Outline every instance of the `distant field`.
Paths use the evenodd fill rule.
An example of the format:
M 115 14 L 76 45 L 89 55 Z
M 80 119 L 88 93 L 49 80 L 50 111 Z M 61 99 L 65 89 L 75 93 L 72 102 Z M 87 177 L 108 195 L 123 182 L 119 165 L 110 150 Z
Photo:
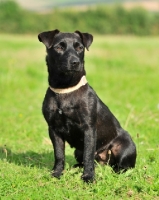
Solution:
M 55 1 L 49 0 L 44 0 L 46 1 L 40 0 L 33 0 L 35 1 L 29 0 L 25 1 L 21 0 L 14 0 L 17 2 L 22 6 L 27 9 L 37 11 L 42 11 L 49 10 L 54 8 L 58 8 L 74 6 L 79 6 L 77 7 L 83 6 L 87 6 L 101 4 L 115 3 L 117 1 L 115 0 L 98 0 L 98 2 L 95 0 L 86 0 L 88 1 L 82 0 L 75 0 L 77 1 L 71 0 L 53 0 Z M 123 2 L 123 0 L 118 1 L 118 3 L 121 2 Z
M 87 7 L 91 5 L 107 4 L 120 4 L 124 6 L 124 7 L 128 9 L 138 6 L 142 7 L 147 10 L 154 11 L 158 11 L 159 9 L 159 0 L 153 0 L 149 1 L 145 0 L 138 1 L 131 0 L 127 1 L 123 0 L 97 0 L 99 1 L 93 0 L 86 0 L 88 1 L 82 0 L 75 0 L 77 1 L 71 0 L 53 0 L 55 1 L 49 0 L 44 0 L 46 1 L 40 0 L 33 0 L 35 1 L 29 0 L 26 1 L 22 0 L 14 0 L 17 2 L 25 8 L 31 10 L 38 11 L 42 11 L 49 10 L 53 8 L 62 7 L 67 7 L 71 6 L 75 7 L 77 6 L 80 10 L 80 7 L 86 6 Z
M 66 149 L 66 165 L 64 173 L 59 181 L 50 177 L 50 172 L 54 161 L 52 147 L 47 132 L 47 126 L 41 114 L 41 106 L 46 89 L 48 85 L 47 80 L 47 72 L 45 64 L 45 49 L 42 43 L 38 43 L 37 36 L 21 35 L 17 36 L 9 35 L 0 35 L 0 120 L 0 199 L 12 199 L 41 200 L 46 199 L 69 200 L 106 199 L 110 200 L 127 199 L 145 200 L 159 199 L 159 175 L 158 171 L 159 161 L 159 141 L 158 137 L 159 131 L 159 37 L 103 36 L 94 36 L 94 42 L 86 54 L 85 65 L 87 72 L 87 78 L 89 83 L 104 102 L 108 105 L 110 109 L 119 120 L 124 128 L 129 131 L 137 146 L 138 154 L 136 168 L 119 175 L 113 173 L 110 167 L 106 166 L 105 167 L 97 166 L 96 171 L 96 181 L 92 184 L 88 185 L 79 180 L 83 170 L 71 168 L 75 162 L 73 155 L 73 150 L 67 144 Z

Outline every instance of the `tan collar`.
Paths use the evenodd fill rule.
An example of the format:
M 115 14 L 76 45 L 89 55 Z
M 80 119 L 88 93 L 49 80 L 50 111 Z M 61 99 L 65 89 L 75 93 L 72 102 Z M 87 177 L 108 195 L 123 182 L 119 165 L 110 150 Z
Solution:
M 72 87 L 63 89 L 57 88 L 52 88 L 50 85 L 50 88 L 53 92 L 61 94 L 64 93 L 69 93 L 74 91 L 78 89 L 82 86 L 84 86 L 87 82 L 86 78 L 87 77 L 83 76 L 82 77 L 78 84 Z

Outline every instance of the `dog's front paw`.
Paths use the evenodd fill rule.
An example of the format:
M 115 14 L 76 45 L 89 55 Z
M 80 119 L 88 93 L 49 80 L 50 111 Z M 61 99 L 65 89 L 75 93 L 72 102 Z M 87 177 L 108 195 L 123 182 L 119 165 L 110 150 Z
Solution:
M 60 177 L 62 174 L 62 172 L 57 171 L 53 171 L 51 175 L 56 178 L 59 179 L 60 179 Z
M 94 175 L 90 173 L 91 174 L 83 174 L 81 177 L 84 182 L 88 183 L 92 183 L 94 179 Z

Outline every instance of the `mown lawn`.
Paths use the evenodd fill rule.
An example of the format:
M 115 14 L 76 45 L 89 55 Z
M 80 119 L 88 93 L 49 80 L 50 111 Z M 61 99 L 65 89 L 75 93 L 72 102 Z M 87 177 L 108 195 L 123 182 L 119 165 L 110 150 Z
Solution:
M 87 72 L 87 78 L 91 86 L 93 86 L 99 96 L 108 106 L 121 123 L 123 127 L 129 131 L 137 146 L 138 155 L 137 159 L 136 168 L 128 171 L 124 174 L 118 175 L 112 172 L 111 168 L 107 166 L 103 167 L 98 165 L 96 169 L 96 179 L 93 184 L 85 184 L 80 179 L 83 170 L 71 168 L 75 162 L 73 155 L 73 150 L 66 144 L 66 165 L 64 173 L 60 180 L 51 178 L 50 173 L 53 163 L 53 155 L 52 146 L 47 133 L 47 126 L 41 113 L 41 106 L 46 89 L 48 85 L 47 80 L 47 72 L 45 64 L 45 49 L 42 43 L 38 43 L 37 36 L 26 36 L 0 35 L 0 199 L 23 199 L 29 200 L 58 199 L 64 200 L 111 199 L 134 199 L 138 200 L 149 199 L 159 199 L 159 141 L 158 137 L 159 131 L 159 38 L 137 37 L 125 36 L 121 37 L 115 36 L 94 36 L 94 42 L 86 54 L 85 64 Z

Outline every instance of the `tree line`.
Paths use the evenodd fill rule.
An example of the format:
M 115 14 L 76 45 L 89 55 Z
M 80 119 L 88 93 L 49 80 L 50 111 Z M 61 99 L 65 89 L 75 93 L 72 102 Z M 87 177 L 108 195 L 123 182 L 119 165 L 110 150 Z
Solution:
M 67 31 L 70 32 L 77 30 L 99 34 L 123 34 L 146 35 L 159 35 L 159 12 L 151 12 L 139 7 L 128 10 L 119 5 L 115 6 L 108 6 L 104 5 L 98 6 L 84 10 L 70 9 L 72 8 L 62 9 L 54 8 L 51 12 L 45 13 L 38 13 L 29 11 L 22 8 L 16 3 L 13 1 L 2 1 L 0 4 L 0 33 L 17 33 L 19 34 L 24 33 L 28 34 L 34 33 L 38 33 L 45 30 L 59 29 L 63 32 Z

